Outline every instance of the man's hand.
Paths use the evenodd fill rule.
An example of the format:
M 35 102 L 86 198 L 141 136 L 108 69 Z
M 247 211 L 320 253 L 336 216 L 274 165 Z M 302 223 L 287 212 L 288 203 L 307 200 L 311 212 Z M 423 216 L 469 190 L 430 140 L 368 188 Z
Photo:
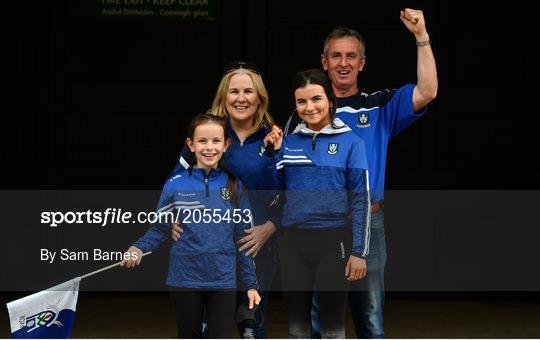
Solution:
M 267 222 L 261 225 L 249 228 L 244 230 L 247 235 L 237 242 L 242 245 L 238 250 L 243 251 L 249 249 L 246 253 L 246 255 L 253 255 L 253 257 L 256 257 L 259 251 L 271 235 L 276 231 L 276 227 L 271 221 L 267 221 Z
M 346 268 L 345 275 L 348 281 L 353 281 L 361 279 L 365 277 L 367 272 L 367 264 L 365 259 L 352 255 L 351 255 L 347 263 Z
M 406 8 L 400 12 L 400 18 L 410 32 L 412 32 L 415 36 L 417 41 L 425 41 L 429 39 L 423 14 L 422 10 L 417 10 Z
M 173 223 L 172 226 L 171 231 L 171 235 L 174 241 L 178 241 L 178 240 L 183 232 L 183 230 L 178 223 Z
M 437 96 L 438 86 L 437 72 L 435 59 L 430 44 L 430 38 L 427 32 L 423 12 L 420 10 L 415 10 L 407 8 L 400 12 L 400 18 L 410 32 L 414 34 L 418 46 L 417 77 L 417 84 L 414 89 L 413 94 L 413 111 L 416 112 L 427 105 Z M 418 45 L 419 42 L 423 44 Z

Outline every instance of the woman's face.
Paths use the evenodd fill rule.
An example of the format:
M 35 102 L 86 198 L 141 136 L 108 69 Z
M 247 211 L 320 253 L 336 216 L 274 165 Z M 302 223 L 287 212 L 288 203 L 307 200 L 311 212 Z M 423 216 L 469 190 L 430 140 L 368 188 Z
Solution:
M 246 74 L 235 74 L 230 79 L 225 101 L 226 109 L 231 121 L 244 122 L 248 120 L 252 121 L 254 116 L 257 111 L 260 102 L 258 93 L 255 88 L 252 80 L 250 76 Z
M 308 127 L 317 132 L 330 123 L 330 116 L 329 112 L 330 106 L 330 102 L 322 86 L 314 84 L 309 84 L 304 87 L 295 90 L 295 97 L 296 109 L 301 118 L 305 121 Z

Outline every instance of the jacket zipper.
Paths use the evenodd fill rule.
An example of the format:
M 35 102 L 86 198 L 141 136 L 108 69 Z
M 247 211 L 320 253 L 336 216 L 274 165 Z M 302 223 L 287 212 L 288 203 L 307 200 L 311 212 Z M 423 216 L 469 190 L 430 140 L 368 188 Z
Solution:
M 316 139 L 317 135 L 315 135 L 317 134 L 313 135 L 312 142 L 312 151 L 315 151 L 316 143 Z
M 209 185 L 208 187 L 209 180 L 208 178 L 209 174 L 206 174 L 204 179 L 206 192 L 206 196 L 208 199 L 209 195 Z

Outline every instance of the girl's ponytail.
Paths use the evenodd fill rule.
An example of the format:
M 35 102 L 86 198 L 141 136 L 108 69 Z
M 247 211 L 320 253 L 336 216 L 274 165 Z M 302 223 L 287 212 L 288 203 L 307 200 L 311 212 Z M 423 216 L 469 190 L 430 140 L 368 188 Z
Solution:
M 222 166 L 222 170 L 226 172 L 228 178 L 227 179 L 227 187 L 230 193 L 231 201 L 231 202 L 234 207 L 238 207 L 240 202 L 240 198 L 244 193 L 245 192 L 239 193 L 238 190 L 238 186 L 239 178 L 231 172 L 225 168 L 223 167 Z M 245 191 L 245 188 L 242 184 L 242 191 Z

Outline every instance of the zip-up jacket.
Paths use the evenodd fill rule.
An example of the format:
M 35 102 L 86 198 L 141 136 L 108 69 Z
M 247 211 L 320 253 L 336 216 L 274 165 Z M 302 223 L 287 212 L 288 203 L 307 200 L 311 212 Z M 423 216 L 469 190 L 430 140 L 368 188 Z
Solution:
M 265 151 L 263 140 L 270 130 L 266 128 L 260 129 L 241 142 L 236 134 L 229 124 L 227 125 L 228 134 L 232 141 L 232 143 L 224 154 L 223 159 L 225 168 L 240 178 L 248 189 L 250 199 L 250 203 L 254 214 L 254 225 L 260 225 L 270 220 L 278 227 L 281 217 L 279 209 L 276 205 L 278 192 L 273 177 L 275 173 L 275 161 L 274 156 Z M 171 178 L 178 173 L 193 166 L 196 162 L 195 158 L 193 154 L 186 145 L 184 145 L 177 163 L 169 178 Z
M 384 196 L 384 185 L 387 150 L 389 140 L 398 134 L 426 112 L 427 106 L 417 112 L 413 112 L 413 103 L 412 99 L 415 84 L 408 84 L 398 89 L 379 91 L 371 94 L 361 93 L 357 95 L 339 99 L 337 114 L 352 130 L 366 142 L 368 162 L 370 167 L 370 177 L 373 202 L 380 202 Z
M 384 196 L 384 185 L 387 150 L 389 140 L 394 137 L 424 114 L 427 110 L 427 106 L 414 113 L 412 97 L 415 85 L 410 83 L 396 89 L 379 91 L 369 94 L 361 92 L 349 97 L 337 98 L 337 111 L 336 116 L 348 125 L 353 131 L 357 135 L 365 141 L 369 167 L 370 179 L 371 198 L 373 203 L 382 201 Z M 290 118 L 285 129 L 285 134 L 296 127 L 301 120 L 295 112 Z
M 278 182 L 284 190 L 285 196 L 282 224 L 282 228 L 342 228 L 350 225 L 347 216 L 352 214 L 353 255 L 364 257 L 369 253 L 370 220 L 368 174 L 364 141 L 354 134 L 349 127 L 336 118 L 335 125 L 337 129 L 329 125 L 318 131 L 309 130 L 304 123 L 299 124 L 292 135 L 285 137 L 280 152 L 280 159 L 277 164 L 278 174 Z
M 202 169 L 195 168 L 180 172 L 167 180 L 164 186 L 158 206 L 157 212 L 178 214 L 183 230 L 182 237 L 174 243 L 170 252 L 169 268 L 166 284 L 173 287 L 215 289 L 226 289 L 237 288 L 236 280 L 237 266 L 245 289 L 257 288 L 254 259 L 239 251 L 238 240 L 244 236 L 243 230 L 252 226 L 249 220 L 251 209 L 247 195 L 243 194 L 242 184 L 238 180 L 238 205 L 234 206 L 231 201 L 231 194 L 227 187 L 227 175 L 225 171 L 212 169 L 209 173 Z M 163 220 L 153 225 L 134 245 L 145 252 L 154 250 L 166 239 L 170 236 L 171 220 Z

